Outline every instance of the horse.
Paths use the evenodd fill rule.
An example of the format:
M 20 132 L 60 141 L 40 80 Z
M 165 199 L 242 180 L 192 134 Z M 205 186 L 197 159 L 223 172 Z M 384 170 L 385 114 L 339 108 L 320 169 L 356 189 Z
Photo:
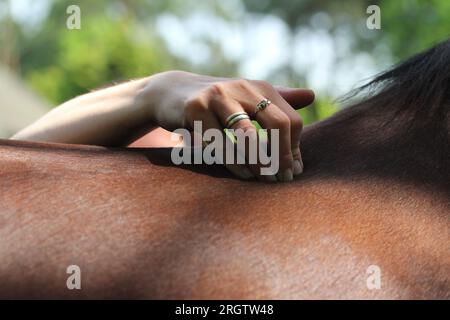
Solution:
M 131 149 L 0 140 L 0 298 L 122 299 L 450 299 L 450 39 L 391 68 L 352 94 L 343 110 L 324 120 L 305 127 L 301 142 L 305 172 L 292 183 L 276 184 L 237 180 L 219 165 L 173 166 L 170 162 L 170 148 Z M 79 266 L 81 288 L 68 290 L 68 266 Z

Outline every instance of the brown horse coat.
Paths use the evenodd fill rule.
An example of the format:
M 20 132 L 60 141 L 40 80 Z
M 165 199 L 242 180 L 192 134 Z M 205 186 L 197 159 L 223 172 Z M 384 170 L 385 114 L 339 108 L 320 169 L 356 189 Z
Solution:
M 450 182 L 448 105 L 440 107 L 437 100 L 424 112 L 422 103 L 403 105 L 403 89 L 391 96 L 388 87 L 383 92 L 324 121 L 306 128 L 302 138 L 305 173 L 291 184 L 271 184 L 239 181 L 231 177 L 222 168 L 213 166 L 172 167 L 167 162 L 169 149 L 140 150 L 0 141 L 0 298 L 15 298 L 254 298 L 450 298 Z M 74 263 L 82 270 L 82 290 L 66 289 L 66 267 Z M 373 264 L 381 269 L 381 289 L 371 289 L 367 285 L 368 269 Z M 429 90 L 436 97 L 442 88 L 430 82 Z M 418 117 L 421 112 L 427 113 L 429 117 Z

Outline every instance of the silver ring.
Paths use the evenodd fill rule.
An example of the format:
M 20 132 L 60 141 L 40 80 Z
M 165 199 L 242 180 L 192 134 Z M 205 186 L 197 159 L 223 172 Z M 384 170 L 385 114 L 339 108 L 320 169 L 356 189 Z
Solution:
M 230 128 L 236 123 L 242 120 L 246 119 L 250 119 L 249 115 L 245 112 L 238 112 L 231 115 L 227 118 L 225 122 L 225 126 L 226 128 Z
M 268 107 L 271 103 L 271 101 L 269 99 L 265 98 L 256 105 L 256 108 L 254 114 L 256 115 L 258 112 L 263 110 Z

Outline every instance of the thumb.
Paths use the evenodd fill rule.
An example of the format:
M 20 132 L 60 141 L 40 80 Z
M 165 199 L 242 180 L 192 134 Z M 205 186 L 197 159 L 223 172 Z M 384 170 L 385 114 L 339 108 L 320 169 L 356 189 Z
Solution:
M 275 86 L 275 88 L 280 95 L 295 109 L 299 109 L 305 107 L 309 105 L 314 101 L 315 97 L 314 91 L 307 89 L 295 88 L 291 88 L 279 86 Z

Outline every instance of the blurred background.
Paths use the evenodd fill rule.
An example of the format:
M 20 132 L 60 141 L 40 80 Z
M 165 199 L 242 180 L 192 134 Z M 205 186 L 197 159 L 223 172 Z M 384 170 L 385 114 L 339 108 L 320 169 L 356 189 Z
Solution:
M 317 100 L 313 106 L 300 111 L 306 123 L 317 121 L 336 112 L 340 107 L 335 101 L 339 96 L 364 83 L 372 76 L 393 64 L 448 37 L 450 32 L 450 1 L 446 0 L 260 0 L 79 0 L 0 0 L 0 138 L 9 136 L 41 115 L 66 100 L 111 82 L 151 75 L 164 70 L 179 69 L 211 75 L 267 80 L 274 84 L 313 88 L 316 92 Z M 81 8 L 81 30 L 70 30 L 66 27 L 67 7 L 74 4 Z M 368 6 L 374 4 L 381 8 L 381 30 L 369 30 L 366 25 Z

